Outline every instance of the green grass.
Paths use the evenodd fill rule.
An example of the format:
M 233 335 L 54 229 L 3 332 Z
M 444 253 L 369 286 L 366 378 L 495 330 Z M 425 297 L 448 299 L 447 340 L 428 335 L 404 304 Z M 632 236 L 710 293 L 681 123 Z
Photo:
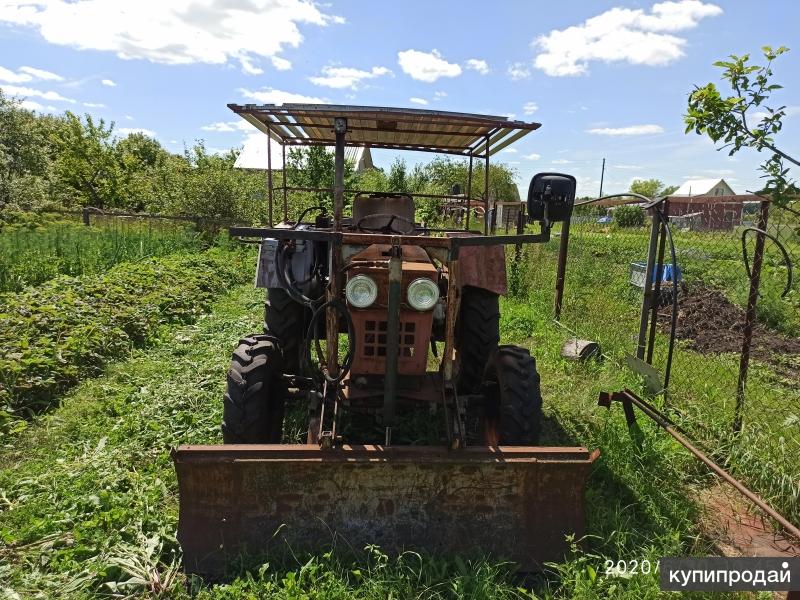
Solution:
M 503 339 L 533 347 L 542 375 L 546 408 L 545 442 L 601 447 L 602 454 L 589 477 L 587 499 L 589 531 L 584 548 L 537 580 L 523 581 L 514 576 L 512 566 L 485 561 L 466 562 L 455 557 L 384 556 L 377 547 L 356 559 L 333 551 L 260 566 L 223 585 L 208 585 L 179 573 L 180 551 L 174 537 L 177 515 L 177 488 L 168 448 L 183 443 L 220 443 L 221 396 L 230 352 L 243 333 L 260 329 L 262 293 L 240 286 L 217 302 L 211 315 L 202 315 L 195 324 L 165 331 L 156 346 L 110 366 L 104 375 L 84 381 L 63 397 L 59 408 L 0 450 L 0 594 L 52 598 L 90 598 L 115 594 L 146 597 L 326 599 L 441 598 L 659 598 L 657 575 L 638 575 L 627 579 L 605 576 L 605 559 L 657 559 L 662 556 L 713 551 L 698 527 L 693 492 L 706 478 L 688 454 L 648 423 L 642 423 L 640 443 L 629 433 L 620 410 L 609 411 L 595 407 L 598 390 L 637 384 L 612 362 L 577 364 L 560 359 L 559 348 L 567 334 L 527 302 L 504 301 Z
M 200 234 L 185 225 L 132 219 L 109 219 L 95 218 L 92 226 L 87 227 L 76 221 L 36 221 L 15 225 L 7 225 L 0 230 L 0 292 L 17 292 L 28 286 L 40 284 L 58 275 L 76 276 L 101 273 L 121 262 L 132 261 L 188 250 L 199 250 L 207 247 Z
M 703 354 L 690 350 L 685 342 L 678 341 L 674 357 L 668 404 L 670 413 L 708 452 L 770 502 L 790 520 L 800 522 L 800 427 L 800 387 L 795 379 L 756 359 L 752 359 L 743 413 L 744 426 L 741 436 L 732 433 L 739 365 L 738 353 Z M 625 356 L 635 352 L 641 296 L 629 283 L 629 264 L 646 256 L 648 233 L 644 230 L 602 232 L 593 227 L 573 229 L 567 271 L 562 322 L 582 338 L 596 340 L 618 368 L 625 369 Z M 722 234 L 681 233 L 675 237 L 681 264 L 688 285 L 701 281 L 719 287 L 733 301 L 747 290 L 747 281 L 736 236 L 730 233 Z M 559 244 L 556 239 L 548 244 L 526 247 L 524 262 L 518 277 L 517 298 L 530 306 L 532 314 L 551 314 L 555 281 L 555 258 Z M 800 316 L 796 293 L 785 300 L 777 298 L 783 286 L 767 279 L 762 288 L 761 301 L 780 302 L 775 314 L 785 335 L 790 333 Z M 658 331 L 654 364 L 662 373 L 666 363 L 667 335 Z M 780 265 L 776 248 L 768 248 L 765 260 L 765 277 L 772 277 Z
M 58 394 L 83 378 L 99 373 L 109 360 L 123 358 L 132 348 L 150 344 L 164 325 L 191 322 L 206 310 L 213 299 L 230 286 L 248 280 L 253 254 L 216 248 L 200 253 L 184 253 L 118 265 L 101 275 L 61 276 L 18 294 L 0 294 L 0 316 L 3 324 L 0 330 L 0 431 L 25 425 L 19 418 L 47 409 Z

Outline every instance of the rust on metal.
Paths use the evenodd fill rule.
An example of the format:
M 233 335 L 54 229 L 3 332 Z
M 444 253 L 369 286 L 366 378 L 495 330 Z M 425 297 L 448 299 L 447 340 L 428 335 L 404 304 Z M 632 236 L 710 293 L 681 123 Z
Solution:
M 464 246 L 459 249 L 458 260 L 458 282 L 459 287 L 470 286 L 488 290 L 504 296 L 507 292 L 507 278 L 504 245 L 494 245 L 492 246 Z M 452 238 L 466 238 L 473 237 L 477 234 L 465 232 L 448 232 L 447 237 Z
M 720 467 L 704 453 L 690 442 L 679 428 L 667 417 L 651 404 L 627 389 L 619 392 L 600 392 L 598 405 L 609 409 L 612 401 L 619 401 L 623 406 L 627 422 L 630 426 L 636 421 L 633 406 L 638 408 L 649 418 L 676 440 L 717 475 L 781 525 L 785 531 L 796 539 L 800 541 L 800 528 L 791 523 L 756 494 L 725 470 Z
M 599 454 L 583 448 L 517 447 L 476 447 L 453 452 L 441 447 L 345 446 L 326 451 L 311 445 L 230 445 L 226 446 L 182 446 L 172 452 L 179 480 L 180 508 L 178 538 L 183 549 L 185 571 L 211 577 L 224 576 L 227 563 L 251 552 L 259 555 L 317 550 L 337 542 L 357 551 L 372 543 L 391 554 L 412 550 L 440 555 L 489 556 L 514 561 L 523 572 L 541 570 L 545 562 L 561 560 L 569 549 L 564 534 L 584 535 L 583 490 L 590 466 Z

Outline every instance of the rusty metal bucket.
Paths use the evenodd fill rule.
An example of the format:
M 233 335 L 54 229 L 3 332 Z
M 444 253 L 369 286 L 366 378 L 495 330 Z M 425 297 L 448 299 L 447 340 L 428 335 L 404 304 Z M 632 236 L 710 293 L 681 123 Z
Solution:
M 324 450 L 314 445 L 228 445 L 224 446 L 182 446 L 172 452 L 179 483 L 180 505 L 178 539 L 184 552 L 184 570 L 215 579 L 225 575 L 227 565 L 248 554 L 269 555 L 274 552 L 320 551 L 336 542 L 358 551 L 373 543 L 389 554 L 412 550 L 440 555 L 488 556 L 517 562 L 520 571 L 540 571 L 544 562 L 561 560 L 567 550 L 566 535 L 584 533 L 584 485 L 591 464 L 599 453 L 576 447 L 473 447 L 457 451 L 439 447 L 403 446 L 353 446 Z

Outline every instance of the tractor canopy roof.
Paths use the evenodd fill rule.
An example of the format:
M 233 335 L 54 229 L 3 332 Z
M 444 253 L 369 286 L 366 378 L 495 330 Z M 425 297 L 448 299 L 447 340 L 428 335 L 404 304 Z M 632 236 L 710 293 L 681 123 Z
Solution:
M 334 119 L 347 118 L 346 146 L 423 151 L 485 158 L 492 155 L 540 127 L 540 123 L 511 120 L 507 117 L 420 109 L 318 104 L 246 105 L 228 104 L 229 108 L 280 144 L 287 146 L 331 145 L 335 144 Z

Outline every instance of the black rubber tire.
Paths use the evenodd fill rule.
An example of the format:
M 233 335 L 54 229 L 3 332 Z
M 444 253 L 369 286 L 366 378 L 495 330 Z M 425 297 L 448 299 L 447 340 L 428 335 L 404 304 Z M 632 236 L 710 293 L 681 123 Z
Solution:
M 457 391 L 462 394 L 476 393 L 479 389 L 488 360 L 492 353 L 496 349 L 500 339 L 499 330 L 500 311 L 498 294 L 480 288 L 465 286 L 461 291 L 459 315 L 456 325 L 456 348 L 458 360 L 457 381 Z
M 234 352 L 227 378 L 227 389 L 224 396 L 222 430 L 224 444 L 280 443 L 282 437 L 286 392 L 285 385 L 276 376 L 281 373 L 281 353 L 274 337 L 263 334 L 243 338 Z
M 277 338 L 282 351 L 284 372 L 297 375 L 301 374 L 302 352 L 308 353 L 310 349 L 303 344 L 310 319 L 310 312 L 306 307 L 292 299 L 283 288 L 268 288 L 265 307 L 264 332 Z
M 495 351 L 487 364 L 484 388 L 486 399 L 486 418 L 495 420 L 500 445 L 538 445 L 542 420 L 542 400 L 540 388 L 540 380 L 535 361 L 527 349 L 511 345 L 501 345 Z

